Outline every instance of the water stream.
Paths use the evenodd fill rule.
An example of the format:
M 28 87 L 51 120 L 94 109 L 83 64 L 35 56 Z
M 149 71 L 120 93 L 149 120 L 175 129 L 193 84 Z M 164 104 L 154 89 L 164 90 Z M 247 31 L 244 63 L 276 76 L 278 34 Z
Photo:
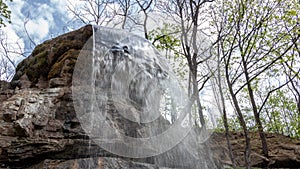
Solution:
M 150 42 L 138 36 L 123 30 L 94 26 L 94 33 L 90 40 L 86 43 L 79 56 L 74 70 L 73 79 L 73 100 L 76 113 L 82 127 L 91 140 L 107 151 L 119 156 L 133 158 L 142 158 L 153 157 L 155 164 L 168 166 L 173 165 L 178 168 L 214 168 L 215 166 L 212 160 L 202 156 L 208 156 L 205 146 L 199 147 L 207 138 L 207 133 L 204 131 L 200 134 L 194 131 L 192 124 L 189 120 L 188 113 L 193 105 L 189 100 L 172 70 L 167 61 L 153 46 Z

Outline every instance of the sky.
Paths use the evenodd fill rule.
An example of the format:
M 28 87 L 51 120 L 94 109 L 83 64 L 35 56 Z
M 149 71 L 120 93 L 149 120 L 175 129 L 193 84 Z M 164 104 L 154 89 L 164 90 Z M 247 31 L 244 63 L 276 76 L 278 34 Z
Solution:
M 9 43 L 17 42 L 23 46 L 28 53 L 30 53 L 34 47 L 34 45 L 28 37 L 29 36 L 36 45 L 37 45 L 48 39 L 55 37 L 59 35 L 70 31 L 83 25 L 78 25 L 74 27 L 74 25 L 70 26 L 72 17 L 67 10 L 67 1 L 65 0 L 17 0 L 13 0 L 13 2 L 8 2 L 7 6 L 8 5 L 11 11 L 11 19 L 12 23 L 7 25 L 3 30 L 7 35 L 10 42 Z M 68 2 L 75 3 L 80 3 L 79 0 L 71 0 Z M 28 35 L 27 35 L 24 26 L 25 24 Z

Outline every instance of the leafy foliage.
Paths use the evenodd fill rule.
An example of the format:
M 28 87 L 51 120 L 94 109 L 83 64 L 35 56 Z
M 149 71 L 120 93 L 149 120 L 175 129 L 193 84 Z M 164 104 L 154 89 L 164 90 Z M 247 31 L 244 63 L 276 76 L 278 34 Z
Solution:
M 161 28 L 159 27 L 149 32 L 149 39 L 157 49 L 167 49 L 174 50 L 175 48 L 180 46 L 180 41 L 175 35 L 180 32 L 179 27 L 173 24 L 168 23 L 164 23 L 162 27 Z
M 5 22 L 6 22 L 10 23 L 11 21 L 11 20 L 10 16 L 11 12 L 8 8 L 7 4 L 3 1 L 5 0 L 0 0 L 0 29 L 2 26 L 6 26 Z M 12 2 L 12 0 L 8 0 L 11 2 Z

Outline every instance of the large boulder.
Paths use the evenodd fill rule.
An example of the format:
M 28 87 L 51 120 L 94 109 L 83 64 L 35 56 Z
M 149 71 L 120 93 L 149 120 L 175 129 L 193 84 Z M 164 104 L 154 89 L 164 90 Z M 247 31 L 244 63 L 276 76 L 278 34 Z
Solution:
M 214 133 L 211 137 L 200 144 L 189 144 L 188 151 L 184 142 L 167 152 L 154 157 L 136 159 L 120 157 L 103 149 L 92 141 L 82 128 L 74 109 L 71 85 L 74 67 L 81 49 L 93 33 L 92 26 L 88 25 L 77 30 L 47 41 L 37 46 L 29 57 L 20 63 L 17 67 L 16 74 L 11 83 L 0 81 L 0 168 L 26 168 L 31 169 L 62 168 L 99 168 L 116 169 L 121 168 L 152 169 L 182 168 L 191 169 L 204 167 L 210 162 L 215 162 L 215 167 L 221 168 L 225 165 L 231 165 L 225 137 L 223 133 Z M 251 133 L 252 153 L 252 165 L 260 167 L 295 167 L 300 166 L 300 141 L 285 136 L 273 134 L 267 134 L 270 158 L 266 158 L 262 155 L 258 133 Z M 139 125 L 121 117 L 116 111 L 111 110 L 108 116 L 109 122 L 128 136 L 142 136 L 149 133 L 139 129 Z M 231 133 L 230 138 L 238 166 L 243 166 L 244 136 L 239 133 Z M 171 124 L 160 116 L 159 123 L 152 124 L 163 130 Z M 184 141 L 190 142 L 195 138 L 187 136 Z M 196 152 L 201 158 L 193 157 Z
M 87 40 L 91 37 L 93 33 L 91 24 L 83 27 L 78 30 L 67 33 L 45 42 L 35 47 L 35 48 L 30 56 L 22 61 L 16 68 L 16 73 L 12 80 L 12 87 L 27 88 L 43 88 L 65 86 L 70 86 L 72 79 L 72 75 L 76 60 L 80 52 Z

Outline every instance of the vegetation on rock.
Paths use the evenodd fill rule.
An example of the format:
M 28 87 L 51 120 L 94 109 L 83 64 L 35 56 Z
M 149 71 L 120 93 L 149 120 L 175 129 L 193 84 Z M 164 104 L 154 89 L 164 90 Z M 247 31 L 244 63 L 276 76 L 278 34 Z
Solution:
M 92 29 L 90 25 L 88 25 L 76 31 L 71 32 L 57 37 L 51 40 L 49 40 L 37 46 L 29 57 L 21 62 L 17 67 L 15 76 L 13 78 L 12 82 L 28 80 L 27 81 L 31 82 L 29 87 L 38 87 L 40 80 L 48 82 L 51 79 L 55 77 L 64 78 L 71 83 L 69 78 L 73 76 L 72 75 L 73 69 L 75 65 L 77 57 L 79 54 L 80 50 L 88 39 L 92 34 Z M 27 78 L 23 79 L 22 78 L 25 74 Z M 63 69 L 64 67 L 68 70 Z M 22 87 L 22 85 L 19 86 Z

